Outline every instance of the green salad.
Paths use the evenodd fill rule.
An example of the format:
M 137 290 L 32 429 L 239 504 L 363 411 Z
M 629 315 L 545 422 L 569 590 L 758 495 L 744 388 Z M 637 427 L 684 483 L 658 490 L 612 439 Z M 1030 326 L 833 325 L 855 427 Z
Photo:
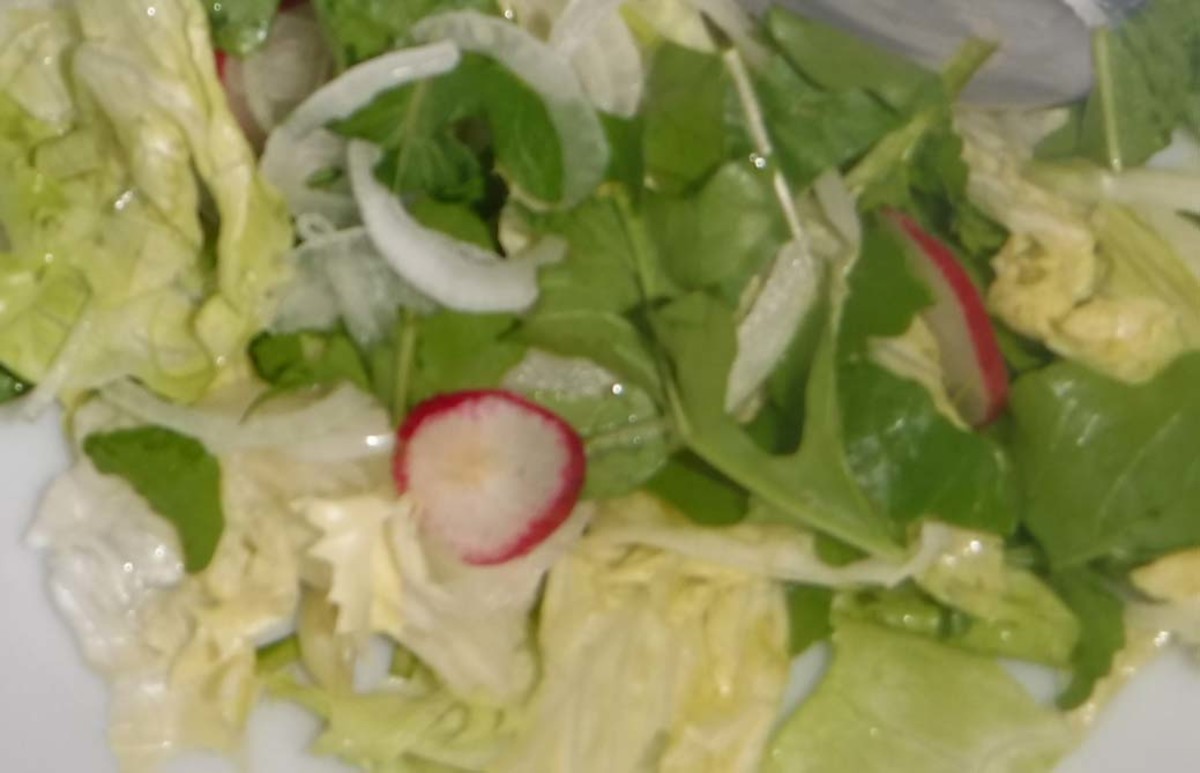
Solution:
M 1200 16 L 1191 0 L 1159 0 L 1093 35 L 1094 89 L 1074 104 L 995 108 L 960 98 L 997 52 L 998 42 L 969 38 L 936 70 L 778 6 L 753 17 L 725 0 L 73 0 L 0 4 L 0 413 L 17 422 L 58 406 L 75 461 L 47 490 L 30 535 L 45 556 L 52 596 L 111 692 L 110 741 L 122 771 L 147 771 L 189 750 L 236 754 L 259 700 L 295 701 L 324 723 L 312 751 L 376 773 L 707 773 L 1050 771 L 1078 745 L 1109 698 L 1168 642 L 1200 647 Z M 814 689 L 799 695 L 790 674 L 796 657 L 822 649 L 831 657 Z M 1051 701 L 1035 698 L 1010 671 L 1013 661 L 1039 665 L 1057 687 Z

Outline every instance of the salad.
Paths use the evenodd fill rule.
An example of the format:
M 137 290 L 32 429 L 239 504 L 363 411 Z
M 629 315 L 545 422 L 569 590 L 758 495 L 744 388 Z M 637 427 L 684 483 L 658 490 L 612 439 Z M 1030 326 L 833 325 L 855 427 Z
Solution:
M 1159 0 L 1093 35 L 1094 87 L 1074 103 L 1035 108 L 987 107 L 959 98 L 996 52 L 995 42 L 971 38 L 935 70 L 780 6 L 753 17 L 728 0 L 67 0 L 0 3 L 0 403 L 9 422 L 60 409 L 75 461 L 47 489 L 29 535 L 45 558 L 52 597 L 111 693 L 110 741 L 122 770 L 147 771 L 185 750 L 237 751 L 253 706 L 267 698 L 297 702 L 324 722 L 313 751 L 379 773 L 1049 771 L 1076 747 L 1113 693 L 1166 644 L 1200 647 L 1200 15 L 1190 0 Z M 815 689 L 798 699 L 788 687 L 792 659 L 817 646 L 833 654 Z M 1053 701 L 1036 700 L 1005 667 L 1014 660 L 1048 668 L 1059 685 Z

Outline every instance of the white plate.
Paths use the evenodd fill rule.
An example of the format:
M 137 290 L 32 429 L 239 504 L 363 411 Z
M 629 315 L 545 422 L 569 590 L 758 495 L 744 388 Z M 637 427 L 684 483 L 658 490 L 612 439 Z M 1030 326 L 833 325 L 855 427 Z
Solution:
M 0 501 L 5 512 L 0 539 L 0 610 L 5 617 L 0 627 L 0 769 L 4 773 L 116 773 L 115 763 L 105 744 L 105 690 L 97 677 L 86 670 L 64 624 L 58 618 L 45 591 L 40 557 L 23 545 L 22 538 L 43 486 L 67 464 L 56 421 L 49 417 L 36 425 L 0 424 Z M 1145 670 L 1112 704 L 1081 751 L 1061 768 L 1062 773 L 1127 773 L 1134 770 L 1152 770 L 1156 773 L 1189 773 L 1200 768 L 1200 738 L 1196 718 L 1200 716 L 1200 670 L 1190 667 L 1180 653 L 1169 653 Z M 303 752 L 318 725 L 294 707 L 269 703 L 254 714 L 244 768 L 253 773 L 332 773 L 348 769 L 328 761 L 306 758 Z M 171 773 L 204 773 L 237 769 L 215 760 L 201 759 L 170 767 Z

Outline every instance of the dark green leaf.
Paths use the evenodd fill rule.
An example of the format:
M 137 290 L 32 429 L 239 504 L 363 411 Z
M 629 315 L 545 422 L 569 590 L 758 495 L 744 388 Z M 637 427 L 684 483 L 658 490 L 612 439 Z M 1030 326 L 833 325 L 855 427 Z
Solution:
M 12 401 L 21 397 L 32 388 L 32 385 L 24 381 L 10 371 L 0 365 L 0 404 Z
M 1193 0 L 1154 0 L 1118 26 L 1097 28 L 1092 41 L 1096 75 L 1094 89 L 1082 109 L 1057 133 L 1051 136 L 1039 149 L 1041 156 L 1084 156 L 1117 170 L 1140 165 L 1169 144 L 1174 128 L 1186 124 L 1194 131 L 1200 128 L 1200 20 Z
M 723 61 L 717 55 L 700 52 L 671 43 L 665 43 L 658 48 L 651 63 L 644 98 L 644 156 L 647 176 L 656 188 L 669 192 L 680 192 L 702 181 L 729 157 L 729 139 L 726 123 L 727 109 L 731 91 L 730 80 Z
M 411 384 L 411 402 L 419 402 L 438 394 L 471 389 L 492 388 L 498 386 L 502 378 L 525 354 L 526 346 L 506 337 L 514 328 L 517 318 L 503 314 L 465 314 L 443 311 L 421 320 Z
M 833 592 L 828 588 L 804 585 L 792 585 L 787 588 L 787 604 L 789 619 L 789 654 L 795 656 L 805 652 L 811 645 L 829 638 L 832 632 L 830 616 L 833 600 Z
M 284 334 L 264 333 L 253 340 L 249 347 L 249 355 L 257 373 L 265 381 L 275 387 L 273 394 L 316 386 L 327 386 L 342 382 L 352 383 L 365 391 L 370 391 L 371 386 L 365 362 L 358 348 L 344 331 L 327 332 L 303 332 Z
M 645 174 L 645 164 L 642 142 L 644 130 L 644 122 L 641 117 L 625 118 L 602 113 L 601 119 L 611 152 L 609 168 L 605 179 L 624 185 L 634 196 L 642 190 Z
M 1096 682 L 1110 672 L 1114 656 L 1125 646 L 1123 604 L 1097 574 L 1085 569 L 1078 569 L 1052 577 L 1051 584 L 1075 614 L 1081 626 L 1081 634 L 1072 656 L 1072 680 L 1066 689 L 1058 698 L 1058 705 L 1064 709 L 1072 709 L 1084 703 L 1091 695 Z
M 439 231 L 464 242 L 476 245 L 486 250 L 497 251 L 498 246 L 487 223 L 472 209 L 462 204 L 442 202 L 431 198 L 420 198 L 408 204 L 408 212 L 412 217 L 426 227 Z
M 1024 520 L 1056 567 L 1078 566 L 1097 558 L 1110 557 L 1129 563 L 1147 560 L 1168 551 L 1200 544 L 1200 523 L 1195 508 L 1200 498 L 1200 354 L 1186 354 L 1153 380 L 1141 385 L 1125 385 L 1076 364 L 1063 362 L 1023 377 L 1014 387 L 1010 403 L 1014 423 L 1010 448 L 1022 483 Z
M 550 214 L 538 225 L 543 231 L 561 236 L 569 244 L 565 260 L 541 270 L 539 279 L 540 293 L 534 316 L 547 312 L 589 310 L 625 313 L 639 304 L 642 300 L 635 246 L 628 230 L 629 224 L 614 200 L 593 198 L 570 212 Z
M 645 487 L 668 502 L 694 522 L 706 526 L 718 526 L 735 524 L 745 518 L 749 507 L 749 497 L 746 492 L 694 454 L 685 452 L 674 456 Z
M 835 27 L 802 17 L 778 5 L 774 5 L 766 15 L 766 29 L 772 40 L 787 58 L 803 75 L 823 89 L 836 92 L 855 90 L 867 90 L 896 110 L 905 112 L 922 99 L 941 98 L 940 82 L 936 74 L 921 67 L 910 60 L 881 48 Z
M 204 570 L 212 560 L 224 528 L 224 516 L 221 498 L 221 473 L 219 463 L 200 442 L 163 427 L 148 426 L 89 435 L 83 443 L 84 451 L 101 473 L 120 477 L 129 483 L 147 502 L 154 511 L 173 525 L 179 536 L 187 572 L 194 573 Z
M 265 42 L 281 0 L 205 0 L 215 47 L 223 51 L 239 56 L 249 55 Z
M 754 84 L 780 167 L 793 185 L 803 187 L 827 170 L 837 168 L 859 157 L 901 123 L 899 115 L 863 91 L 853 90 L 832 93 L 820 91 L 808 84 L 779 56 L 754 72 Z
M 485 170 L 491 161 L 510 183 L 538 200 L 553 202 L 561 199 L 564 162 L 561 143 L 546 106 L 531 87 L 493 59 L 477 54 L 465 54 L 457 69 L 444 75 L 384 93 L 352 116 L 333 125 L 334 130 L 344 136 L 368 140 L 384 147 L 385 153 L 376 174 L 399 195 L 422 194 L 446 201 L 475 202 L 485 195 Z
M 726 163 L 705 184 L 699 192 L 685 198 L 652 195 L 646 200 L 645 217 L 663 266 L 674 282 L 684 289 L 703 289 L 731 280 L 736 287 L 732 294 L 736 298 L 745 282 L 775 256 L 788 237 L 788 230 L 773 190 L 771 176 L 757 169 L 748 161 Z
M 312 0 L 326 37 L 334 51 L 340 69 L 344 69 L 410 42 L 409 33 L 412 27 L 423 18 L 436 12 L 458 10 L 474 10 L 484 13 L 495 13 L 497 9 L 495 0 Z M 224 0 L 226 4 L 235 5 L 244 0 Z

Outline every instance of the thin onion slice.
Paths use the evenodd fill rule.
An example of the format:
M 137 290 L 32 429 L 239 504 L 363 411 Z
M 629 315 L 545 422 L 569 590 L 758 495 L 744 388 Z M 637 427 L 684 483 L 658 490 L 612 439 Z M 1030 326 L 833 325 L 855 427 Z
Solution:
M 552 28 L 549 39 L 551 45 L 570 59 L 588 97 L 598 109 L 623 117 L 630 117 L 636 113 L 642 97 L 644 81 L 644 68 L 639 48 L 632 32 L 619 13 L 622 0 L 571 0 Z
M 446 307 L 467 312 L 521 311 L 527 309 L 537 298 L 537 270 L 541 265 L 561 259 L 565 252 L 565 243 L 556 238 L 544 238 L 536 242 L 525 253 L 505 259 L 496 254 L 420 225 L 405 209 L 393 193 L 375 178 L 374 168 L 380 156 L 379 148 L 369 143 L 354 140 L 349 147 L 349 162 L 352 185 L 362 218 L 376 247 L 388 263 L 413 286 Z
M 821 271 L 817 260 L 805 244 L 792 240 L 783 246 L 757 298 L 737 329 L 737 353 L 728 377 L 726 399 L 726 411 L 735 412 L 762 386 L 778 364 L 802 323 L 819 302 L 821 285 Z
M 309 183 L 314 175 L 343 165 L 347 142 L 323 128 L 332 121 L 351 115 L 383 92 L 409 82 L 439 75 L 455 68 L 460 60 L 459 51 L 452 43 L 442 42 L 388 54 L 358 65 L 319 89 L 299 106 L 268 138 L 262 160 L 263 173 L 284 195 L 294 215 L 317 213 L 338 224 L 352 223 L 357 217 L 355 202 L 349 192 L 314 189 Z
M 469 11 L 439 14 L 422 20 L 413 29 L 414 38 L 424 41 L 450 41 L 460 49 L 485 55 L 499 62 L 539 94 L 545 104 L 561 143 L 564 174 L 561 201 L 537 203 L 566 207 L 573 206 L 591 194 L 602 181 L 607 170 L 610 153 L 604 129 L 567 57 L 521 28 L 504 20 Z

